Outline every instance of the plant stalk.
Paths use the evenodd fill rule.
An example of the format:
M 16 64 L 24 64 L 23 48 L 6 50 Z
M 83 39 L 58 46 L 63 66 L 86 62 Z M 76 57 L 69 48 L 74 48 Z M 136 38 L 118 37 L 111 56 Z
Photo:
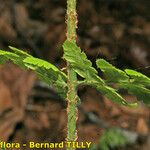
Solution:
M 76 0 L 67 0 L 67 40 L 76 42 L 77 35 L 76 33 L 77 23 L 77 19 L 76 4 Z
M 68 106 L 67 107 L 67 114 L 68 118 L 67 127 L 67 142 L 77 141 L 77 131 L 76 127 L 78 115 L 78 111 L 77 107 L 78 99 L 79 99 L 77 93 L 77 76 L 75 72 L 69 63 L 67 63 L 68 81 L 68 90 L 69 88 L 67 95 Z M 76 42 L 77 34 L 76 35 L 77 21 L 76 4 L 76 0 L 67 0 L 67 40 L 74 42 Z M 71 148 L 67 148 L 67 150 L 75 150 L 75 148 L 73 148 L 69 147 Z

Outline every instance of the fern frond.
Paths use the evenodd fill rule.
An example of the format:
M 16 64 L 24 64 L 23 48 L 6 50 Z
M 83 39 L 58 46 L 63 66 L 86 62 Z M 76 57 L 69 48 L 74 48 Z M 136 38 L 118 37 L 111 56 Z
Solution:
M 102 59 L 98 59 L 96 62 L 98 68 L 100 68 L 102 72 L 103 72 L 106 77 L 106 78 L 108 81 L 109 82 L 119 82 L 129 80 L 129 78 L 125 72 L 119 69 L 118 69 L 106 61 L 107 60 Z
M 144 75 L 141 73 L 134 70 L 128 69 L 125 70 L 126 74 L 130 77 L 130 79 L 134 80 L 132 82 L 136 84 L 141 84 L 145 86 L 150 86 L 150 78 L 149 78 L 145 75 Z
M 129 94 L 131 94 L 135 95 L 138 99 L 138 100 L 142 100 L 145 104 L 150 105 L 150 90 L 146 87 L 150 87 L 150 78 L 144 75 L 143 74 L 133 70 L 129 69 L 125 69 L 125 71 L 123 71 L 114 67 L 113 65 L 109 64 L 106 60 L 102 59 L 98 59 L 97 61 L 97 65 L 103 72 L 106 77 L 106 81 L 118 84 L 119 88 L 122 88 L 127 90 Z
M 75 72 L 81 76 L 82 77 L 88 80 L 91 80 L 93 78 L 96 80 L 98 80 L 100 84 L 103 84 L 104 82 L 101 78 L 96 75 L 98 74 L 96 69 L 92 67 L 92 64 L 90 60 L 88 60 L 86 54 L 82 51 L 81 50 L 76 44 L 76 43 L 68 41 L 65 41 L 63 45 L 64 51 L 64 58 L 69 62 L 70 62 L 71 65 Z
M 126 102 L 126 100 L 114 89 L 108 86 L 103 79 L 98 76 L 98 73 L 96 69 L 92 67 L 92 64 L 90 60 L 88 60 L 86 54 L 82 51 L 81 50 L 76 44 L 76 43 L 68 41 L 65 41 L 64 46 L 63 44 L 64 52 L 64 57 L 70 64 L 74 70 L 77 74 L 84 78 L 84 83 L 86 84 L 94 87 L 103 94 L 110 99 L 115 102 L 124 105 L 133 107 L 137 104 L 135 103 L 129 104 L 131 103 Z M 124 76 L 126 77 L 126 73 Z M 82 85 L 82 82 L 81 83 Z
M 13 47 L 9 46 L 9 48 L 14 52 L 11 52 L 0 50 L 0 63 L 4 63 L 8 61 L 11 61 L 17 65 L 18 65 L 23 68 L 27 68 L 32 70 L 35 71 L 40 78 L 42 80 L 47 83 L 47 84 L 52 85 L 60 92 L 60 94 L 64 96 L 63 98 L 65 98 L 67 90 L 67 85 L 66 83 L 67 79 L 66 74 L 65 74 L 58 69 L 57 67 L 50 63 L 41 59 L 36 58 L 23 51 Z
M 31 55 L 22 50 L 20 50 L 14 47 L 10 46 L 9 47 L 13 52 L 21 57 L 25 58 L 28 57 L 33 57 Z

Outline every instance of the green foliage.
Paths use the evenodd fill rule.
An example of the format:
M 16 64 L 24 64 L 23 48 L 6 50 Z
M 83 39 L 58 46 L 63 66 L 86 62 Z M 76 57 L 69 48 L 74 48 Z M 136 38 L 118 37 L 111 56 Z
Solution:
M 125 71 L 126 73 L 130 78 L 131 80 L 132 78 L 132 83 L 135 84 L 139 84 L 150 87 L 150 78 L 149 78 L 141 73 L 138 72 L 130 69 L 126 69 Z
M 122 83 L 124 84 L 120 84 L 120 88 L 121 87 L 125 89 L 129 92 L 129 94 L 135 95 L 136 96 L 138 100 L 142 100 L 145 104 L 150 105 L 150 90 L 146 88 L 141 85 L 139 85 L 135 83 L 136 84 L 130 83 Z
M 24 62 L 26 66 L 32 70 L 34 70 L 37 74 L 41 80 L 42 80 L 48 84 L 50 85 L 54 85 L 54 86 L 59 94 L 64 98 L 66 98 L 67 89 L 66 80 L 67 79 L 65 74 L 62 72 L 56 67 L 48 62 L 37 58 L 32 57 L 29 57 L 25 58 L 23 62 Z
M 90 148 L 90 150 L 107 150 L 114 149 L 126 146 L 126 145 L 131 143 L 130 140 L 130 138 L 126 135 L 125 134 L 123 130 L 116 128 L 112 128 L 105 130 L 105 131 L 102 135 L 98 143 L 99 144 L 93 144 Z
M 85 80 L 80 84 L 86 84 L 94 87 L 103 94 L 110 99 L 113 100 L 113 101 L 126 106 L 136 106 L 136 102 L 131 104 L 124 100 L 124 98 L 113 88 L 107 85 L 107 82 L 98 76 L 98 72 L 92 66 L 92 65 L 91 61 L 87 59 L 86 55 L 76 44 L 76 43 L 68 41 L 65 41 L 64 46 L 63 44 L 64 52 L 64 57 L 70 64 L 76 73 L 81 76 Z M 128 78 L 125 73 L 121 73 L 123 72 L 116 69 L 120 74 L 118 72 L 118 81 L 120 77 L 122 80 Z M 107 68 L 107 72 L 113 74 L 114 72 L 113 70 L 111 73 L 111 68 L 115 69 L 110 65 L 110 67 L 108 67 Z M 107 63 L 107 66 L 110 64 L 108 62 L 105 61 L 105 63 Z M 100 62 L 98 61 L 97 63 L 99 64 Z M 104 63 L 103 65 L 105 65 Z M 115 76 L 114 74 L 113 76 Z
M 150 78 L 140 73 L 133 70 L 127 69 L 124 71 L 118 69 L 103 59 L 99 59 L 96 61 L 97 67 L 101 69 L 107 79 L 104 80 L 98 76 L 98 73 L 96 69 L 92 67 L 92 64 L 90 60 L 88 60 L 86 54 L 77 46 L 75 42 L 73 42 L 66 40 L 63 45 L 64 51 L 64 57 L 69 64 L 76 73 L 84 79 L 78 83 L 89 85 L 94 87 L 103 94 L 110 99 L 115 102 L 126 106 L 130 106 L 132 107 L 138 105 L 135 103 L 129 103 L 117 92 L 118 88 L 122 88 L 127 90 L 129 93 L 134 95 L 140 100 L 149 105 L 150 105 L 150 89 L 149 91 L 148 87 L 150 84 Z M 66 98 L 67 88 L 67 76 L 57 68 L 57 67 L 50 63 L 41 59 L 36 58 L 30 55 L 25 52 L 13 47 L 9 47 L 13 52 L 4 51 L 0 50 L 0 63 L 4 63 L 9 60 L 13 61 L 16 64 L 23 68 L 27 68 L 35 71 L 40 78 L 42 80 L 48 84 L 54 86 L 62 97 Z M 117 84 L 117 89 L 110 87 L 110 83 L 113 84 Z
M 97 81 L 101 84 L 105 83 L 104 82 L 101 78 L 96 75 L 98 74 L 96 69 L 92 67 L 92 64 L 90 60 L 88 60 L 86 54 L 83 52 L 81 52 L 81 49 L 77 46 L 75 42 L 71 42 L 67 40 L 66 40 L 63 45 L 64 51 L 64 57 L 70 64 L 76 73 L 80 75 L 82 77 L 88 80 L 88 81 L 92 81 L 90 80 L 93 79 Z
M 24 51 L 23 51 L 11 46 L 8 47 L 15 53 L 15 54 L 20 56 L 21 58 L 32 57 L 32 56 L 27 53 Z
M 96 69 L 92 67 L 92 64 L 90 60 L 88 60 L 86 55 L 76 44 L 76 37 L 77 39 L 76 32 L 77 25 L 76 8 L 76 0 L 67 0 L 67 35 L 68 40 L 64 42 L 63 46 L 64 50 L 64 58 L 66 59 L 68 66 L 67 70 L 68 74 L 67 76 L 56 67 L 50 63 L 47 62 L 41 59 L 35 58 L 25 52 L 13 47 L 9 47 L 13 52 L 4 51 L 0 50 L 0 63 L 2 64 L 8 62 L 6 61 L 11 61 L 23 68 L 28 69 L 35 71 L 40 78 L 45 82 L 50 85 L 54 86 L 58 91 L 58 92 L 63 98 L 67 98 L 68 102 L 67 114 L 68 116 L 68 127 L 67 140 L 72 141 L 76 141 L 77 137 L 76 131 L 77 111 L 77 100 L 78 102 L 77 88 L 80 84 L 84 84 L 92 86 L 114 102 L 127 106 L 135 106 L 137 103 L 129 103 L 117 92 L 118 88 L 122 88 L 126 89 L 130 93 L 136 95 L 139 100 L 143 100 L 144 103 L 149 104 L 150 95 L 150 91 L 148 88 L 150 84 L 150 79 L 144 75 L 135 71 L 127 69 L 123 71 L 116 68 L 103 59 L 96 60 L 97 67 L 101 69 L 106 77 L 106 80 L 104 80 L 98 76 L 98 73 Z M 125 145 L 127 141 L 120 131 L 121 130 L 113 129 L 111 130 L 107 130 L 101 139 L 100 144 L 102 150 L 109 150 L 109 147 L 113 148 L 117 146 L 121 146 Z M 76 73 L 84 79 L 78 82 Z M 117 88 L 115 88 L 109 86 L 115 84 Z M 68 148 L 68 150 L 72 149 L 76 148 Z
M 112 65 L 107 62 L 106 60 L 102 59 L 98 59 L 96 62 L 96 63 L 98 67 L 99 68 L 103 71 L 105 75 L 108 82 L 112 82 L 116 83 L 114 82 L 119 82 L 124 81 L 122 82 L 129 80 L 129 78 L 125 72 L 116 68 Z
M 108 98 L 111 100 L 112 100 L 117 103 L 123 105 L 131 107 L 136 107 L 137 105 L 137 103 L 129 103 L 118 93 L 117 92 L 115 89 L 109 86 L 104 85 L 102 86 L 98 85 L 94 86 L 96 87 L 98 91 L 99 91 L 103 94 Z
M 117 147 L 122 147 L 129 143 L 128 139 L 127 139 L 121 131 L 122 130 L 120 130 L 116 128 L 111 128 L 113 129 L 106 130 L 101 137 L 98 145 L 93 145 L 91 148 L 91 150 L 97 150 L 99 149 L 104 150 L 108 150 L 113 149 Z
M 0 54 L 1 60 L 0 58 L 0 63 L 4 63 L 9 60 L 20 66 L 20 67 L 30 69 L 35 71 L 40 78 L 42 80 L 47 83 L 47 84 L 52 85 L 58 90 L 59 94 L 65 98 L 66 96 L 67 89 L 67 85 L 66 83 L 67 79 L 66 75 L 62 72 L 56 67 L 50 63 L 41 59 L 35 58 L 32 56 L 23 51 L 13 47 L 9 47 L 13 52 L 4 51 L 0 50 Z
M 116 68 L 103 59 L 98 59 L 97 62 L 97 66 L 103 71 L 105 76 L 106 76 L 106 82 L 109 83 L 109 82 L 113 83 L 117 83 L 119 88 L 122 88 L 127 90 L 129 94 L 131 94 L 135 95 L 138 99 L 138 100 L 142 100 L 145 104 L 150 105 L 150 90 L 146 87 L 150 86 L 150 78 L 149 78 L 141 73 L 138 72 L 130 69 L 127 69 L 124 71 L 121 70 Z
M 5 61 L 11 60 L 15 63 L 19 62 L 20 58 L 19 60 L 19 56 L 13 53 L 5 51 L 0 50 L 0 56 L 1 58 L 0 63 L 2 63 L 2 64 L 7 62 Z M 19 66 L 22 66 L 20 65 L 22 64 L 18 63 Z M 22 67 L 24 66 L 23 64 Z
M 97 67 L 101 69 L 106 77 L 108 83 L 111 82 L 116 83 L 125 82 L 129 82 L 129 81 L 134 84 L 140 84 L 144 86 L 150 86 L 150 78 L 149 78 L 141 73 L 138 72 L 130 69 L 125 69 L 125 71 L 123 71 L 119 69 L 116 68 L 105 60 L 103 59 L 99 59 L 96 61 Z

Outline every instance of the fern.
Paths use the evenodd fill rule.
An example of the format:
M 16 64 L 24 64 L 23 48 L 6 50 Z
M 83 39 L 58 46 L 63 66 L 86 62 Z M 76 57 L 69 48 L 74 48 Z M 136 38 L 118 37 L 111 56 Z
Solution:
M 120 130 L 116 128 L 111 128 L 113 129 L 106 130 L 102 136 L 100 140 L 100 149 L 103 150 L 108 150 L 113 149 L 117 147 L 122 147 L 129 143 L 128 139 L 127 139 L 121 131 L 122 130 Z
M 96 69 L 92 67 L 92 64 L 90 60 L 88 60 L 86 54 L 83 52 L 81 52 L 81 49 L 77 46 L 75 42 L 73 42 L 66 40 L 63 45 L 64 51 L 64 57 L 71 65 L 74 71 L 82 77 L 88 80 L 89 80 L 93 79 L 97 81 L 101 84 L 105 83 L 104 82 L 101 78 L 96 75 L 98 74 Z
M 94 87 L 103 94 L 110 99 L 120 104 L 128 106 L 136 106 L 136 103 L 128 103 L 117 91 L 117 89 L 113 89 L 115 88 L 108 86 L 110 82 L 118 85 L 117 87 L 126 89 L 129 93 L 135 95 L 140 100 L 149 105 L 150 103 L 150 90 L 146 87 L 150 85 L 150 79 L 146 76 L 140 73 L 133 70 L 127 69 L 124 71 L 118 69 L 103 59 L 98 59 L 96 62 L 97 65 L 102 71 L 106 77 L 106 80 L 104 80 L 98 76 L 98 73 L 96 69 L 92 67 L 92 65 L 91 61 L 87 59 L 86 55 L 76 44 L 76 43 L 68 41 L 65 41 L 63 46 L 64 50 L 64 57 L 71 65 L 74 71 L 84 79 L 84 81 L 80 82 Z M 59 91 L 60 95 L 66 98 L 67 88 L 67 76 L 57 68 L 57 67 L 50 63 L 41 59 L 37 58 L 34 57 L 23 51 L 16 48 L 10 46 L 9 48 L 14 52 L 12 52 L 4 51 L 0 50 L 0 63 L 4 63 L 9 60 L 14 62 L 16 64 L 23 68 L 27 68 L 32 70 L 36 72 L 40 79 L 47 83 L 47 84 L 52 85 Z
M 110 87 L 105 83 L 107 82 L 98 76 L 98 72 L 92 67 L 92 63 L 87 58 L 85 53 L 83 52 L 81 52 L 81 50 L 74 42 L 66 41 L 65 42 L 63 46 L 64 50 L 64 58 L 69 62 L 76 73 L 85 79 L 83 83 L 94 87 L 103 94 L 107 97 L 115 102 L 126 106 L 130 106 L 132 107 L 138 105 L 135 103 L 128 103 L 116 90 L 111 87 Z M 126 79 L 129 77 L 124 73 L 123 73 L 120 71 L 125 77 L 124 78 L 122 77 L 122 81 L 125 78 Z M 110 67 L 114 69 L 113 66 L 110 65 Z M 108 72 L 112 71 L 109 68 Z M 107 67 L 108 69 L 108 64 Z M 119 80 L 119 77 L 118 78 Z
M 24 59 L 24 58 L 28 57 L 32 57 L 32 56 L 25 52 L 25 51 L 17 49 L 17 48 L 10 46 L 9 47 L 14 53 L 18 55 L 22 58 Z
M 107 62 L 107 61 L 103 59 L 99 59 L 96 61 L 97 67 L 101 69 L 102 72 L 103 70 L 104 75 L 105 75 L 108 82 L 119 82 L 124 81 L 122 82 L 129 80 L 129 78 L 125 72 L 121 70 L 116 68 L 112 65 Z
M 77 25 L 76 0 L 67 0 L 67 31 L 66 36 L 67 34 L 67 40 L 63 43 L 64 54 L 64 58 L 67 62 L 67 75 L 58 69 L 57 67 L 50 63 L 41 59 L 36 58 L 23 51 L 10 46 L 8 47 L 13 51 L 11 52 L 0 50 L 0 63 L 2 64 L 8 61 L 12 61 L 14 63 L 18 65 L 22 68 L 29 69 L 35 71 L 39 78 L 48 84 L 55 87 L 61 96 L 68 101 L 67 112 L 68 119 L 67 128 L 67 141 L 77 141 L 77 134 L 76 125 L 78 112 L 77 109 L 79 97 L 78 98 L 77 90 L 78 86 L 82 84 L 91 86 L 95 88 L 107 97 L 113 101 L 119 104 L 132 107 L 137 105 L 137 103 L 129 103 L 118 93 L 118 89 L 122 88 L 127 90 L 131 94 L 137 96 L 137 99 L 142 101 L 146 104 L 150 105 L 150 78 L 140 73 L 133 70 L 127 69 L 125 71 L 118 69 L 105 60 L 103 59 L 99 59 L 96 61 L 97 67 L 101 69 L 104 74 L 105 80 L 99 77 L 97 70 L 93 67 L 91 61 L 87 59 L 86 55 L 76 44 L 76 40 L 77 36 L 76 31 Z M 81 76 L 83 80 L 78 81 L 77 75 Z M 68 148 L 68 150 L 75 150 L 75 148 Z M 114 140 L 114 136 L 112 136 L 111 139 Z M 115 144 L 119 141 L 114 141 Z M 109 141 L 113 148 L 111 141 Z M 115 84 L 117 86 L 111 86 Z
M 142 86 L 144 85 L 140 85 L 131 83 L 123 83 L 125 84 L 120 84 L 120 88 L 121 87 L 127 90 L 129 94 L 135 95 L 137 98 L 137 99 L 142 101 L 146 104 L 150 106 L 150 90 L 145 87 Z
M 27 53 L 23 51 L 13 47 L 8 46 L 13 50 L 13 52 L 9 52 L 0 50 L 0 54 L 1 60 L 0 58 L 0 63 L 3 63 L 7 61 L 11 61 L 23 68 L 31 69 L 31 70 L 35 71 L 40 78 L 42 80 L 47 83 L 47 84 L 52 85 L 57 89 L 60 95 L 64 98 L 66 98 L 67 88 L 66 83 L 67 79 L 66 75 L 62 72 L 55 66 L 48 62 L 41 59 L 35 58 Z
M 97 144 L 93 144 L 90 149 L 91 150 L 105 150 L 118 149 L 122 147 L 124 147 L 128 145 L 134 144 L 137 140 L 138 138 L 138 134 L 134 132 L 129 131 L 119 128 L 111 127 L 113 128 L 106 129 L 101 136 L 99 142 Z
M 114 66 L 110 64 L 106 61 L 102 59 L 98 59 L 97 62 L 97 66 L 103 71 L 105 76 L 106 76 L 106 83 L 110 83 L 109 82 L 113 83 L 117 83 L 119 88 L 123 88 L 127 90 L 129 94 L 131 94 L 135 95 L 138 99 L 138 100 L 142 100 L 145 104 L 150 105 L 150 90 L 146 87 L 150 86 L 150 78 L 149 78 L 141 73 L 138 72 L 130 69 L 125 69 L 125 71 L 123 71 L 114 67 Z
M 138 72 L 130 69 L 126 69 L 125 71 L 126 73 L 130 78 L 131 80 L 132 78 L 132 83 L 135 84 L 139 84 L 145 86 L 150 87 L 150 78 L 149 78 L 141 73 Z

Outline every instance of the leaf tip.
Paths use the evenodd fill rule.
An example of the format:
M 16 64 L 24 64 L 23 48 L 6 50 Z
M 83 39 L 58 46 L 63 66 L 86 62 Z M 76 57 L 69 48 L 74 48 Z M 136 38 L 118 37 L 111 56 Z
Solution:
M 138 103 L 131 103 L 127 105 L 131 108 L 137 108 L 138 107 Z
M 11 49 L 14 49 L 15 47 L 9 45 L 8 47 Z

